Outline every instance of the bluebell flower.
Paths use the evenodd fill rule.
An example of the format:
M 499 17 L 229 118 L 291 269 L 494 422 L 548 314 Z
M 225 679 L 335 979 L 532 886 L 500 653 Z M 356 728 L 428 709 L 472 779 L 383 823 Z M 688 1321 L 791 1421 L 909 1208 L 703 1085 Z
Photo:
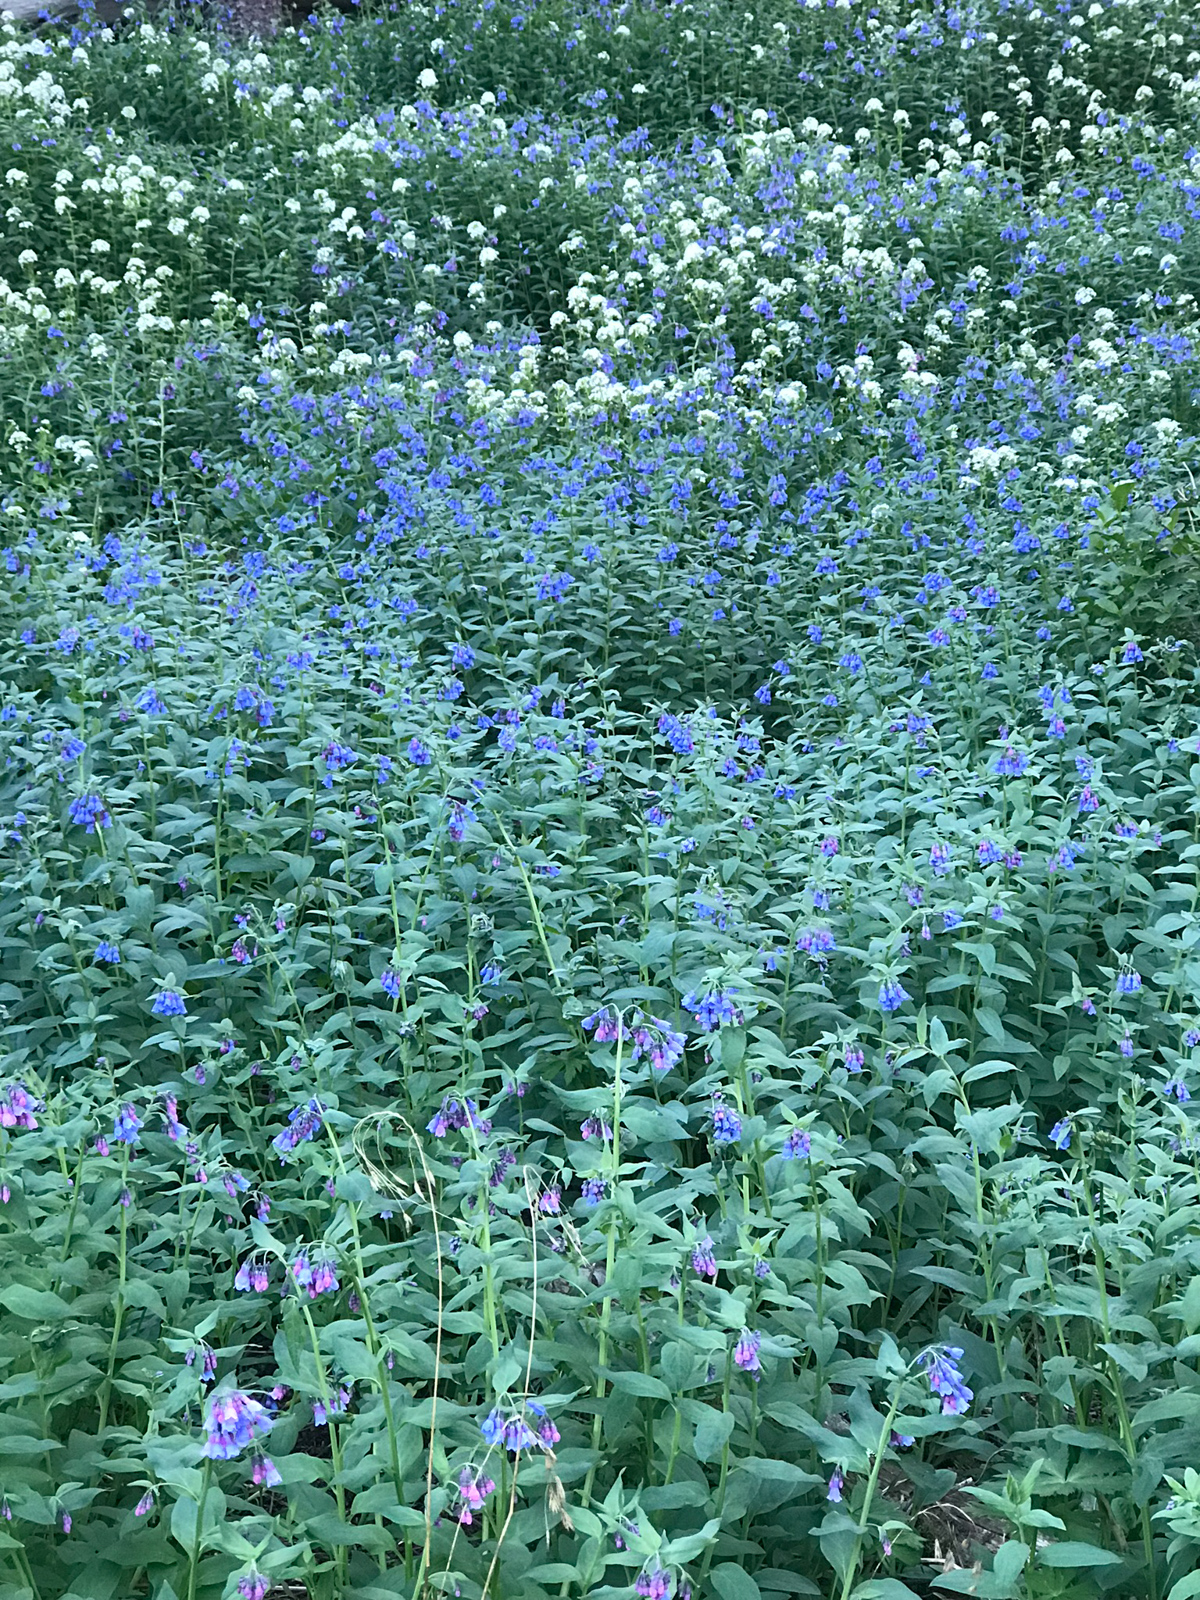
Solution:
M 178 992 L 171 989 L 164 988 L 158 992 L 152 1003 L 151 1009 L 153 1014 L 165 1017 L 186 1016 L 186 1006 L 183 998 Z
M 410 741 L 407 750 L 408 759 L 413 765 L 421 767 L 431 764 L 432 757 L 428 748 L 419 737 L 414 736 Z
M 262 1405 L 241 1391 L 235 1390 L 213 1398 L 204 1417 L 205 1440 L 202 1455 L 210 1459 L 221 1460 L 233 1459 L 259 1438 L 270 1431 L 272 1420 Z
M 721 1097 L 715 1093 L 713 1097 L 712 1122 L 712 1136 L 715 1144 L 724 1145 L 735 1143 L 740 1139 L 742 1131 L 741 1118 L 734 1109 L 726 1105 Z
M 393 999 L 399 999 L 401 995 L 403 986 L 401 975 L 394 966 L 388 965 L 380 974 L 380 983 L 386 993 Z
M 632 1031 L 633 1043 L 631 1059 L 635 1062 L 643 1057 L 647 1059 L 655 1072 L 664 1073 L 676 1066 L 683 1058 L 687 1040 L 684 1034 L 675 1030 L 664 1019 L 653 1017 L 647 1022 L 638 1014 Z
M 948 1415 L 961 1415 L 968 1411 L 974 1392 L 967 1386 L 957 1365 L 964 1355 L 962 1347 L 938 1346 L 925 1351 L 920 1358 L 933 1393 L 942 1399 L 942 1413 Z
M 714 1242 L 707 1233 L 693 1248 L 691 1256 L 691 1266 L 697 1276 L 716 1279 L 718 1270 L 714 1252 Z
M 296 1107 L 289 1113 L 288 1126 L 275 1136 L 272 1143 L 282 1162 L 286 1162 L 288 1156 L 300 1144 L 312 1139 L 322 1126 L 324 1106 L 316 1097 L 309 1099 L 306 1103 Z
M 452 652 L 452 661 L 455 666 L 467 670 L 474 666 L 476 658 L 473 648 L 466 643 L 455 643 Z
M 1174 1098 L 1179 1104 L 1184 1105 L 1189 1103 L 1191 1098 L 1190 1090 L 1181 1076 L 1174 1076 L 1165 1082 L 1163 1086 L 1163 1093 L 1168 1098 Z
M 143 1124 L 141 1119 L 133 1105 L 125 1102 L 120 1108 L 115 1119 L 112 1137 L 114 1142 L 120 1142 L 132 1147 L 140 1142 L 139 1131 Z
M 356 751 L 333 740 L 323 751 L 323 757 L 327 770 L 326 787 L 329 787 L 328 775 L 343 770 L 356 762 L 358 758 Z
M 758 1332 L 743 1328 L 736 1343 L 733 1356 L 734 1362 L 741 1370 L 754 1374 L 761 1372 L 761 1363 L 759 1355 L 761 1336 Z
M 811 1154 L 811 1136 L 808 1130 L 797 1126 L 790 1129 L 785 1139 L 781 1152 L 782 1158 L 786 1160 L 807 1159 Z
M 878 1002 L 882 1010 L 887 1013 L 896 1011 L 911 997 L 896 978 L 887 978 L 881 984 L 879 991 Z
M 1068 1115 L 1059 1120 L 1051 1129 L 1048 1136 L 1052 1144 L 1060 1151 L 1064 1151 L 1069 1148 L 1072 1135 L 1072 1117 Z
M 684 1009 L 692 1012 L 702 1032 L 713 1032 L 727 1024 L 738 1025 L 743 1021 L 742 1014 L 734 1003 L 732 994 L 721 990 L 712 990 L 699 997 L 694 991 L 686 995 L 682 1002 Z
M 111 827 L 111 817 L 101 798 L 94 794 L 86 794 L 72 801 L 69 812 L 70 820 L 76 825 L 84 827 L 88 834 Z
M 1137 971 L 1131 968 L 1126 968 L 1119 973 L 1116 982 L 1117 993 L 1131 995 L 1139 992 L 1142 986 L 1141 976 Z
M 93 963 L 106 963 L 114 965 L 119 964 L 121 959 L 119 947 L 109 940 L 101 939 L 96 946 L 93 958 Z
M 1028 765 L 1028 757 L 1022 752 L 1017 751 L 1011 746 L 1007 746 L 995 762 L 993 769 L 997 775 L 1009 777 L 1018 777 L 1024 773 Z
M 829 1503 L 840 1504 L 843 1498 L 844 1476 L 841 1468 L 835 1468 L 831 1475 L 827 1485 L 826 1498 Z

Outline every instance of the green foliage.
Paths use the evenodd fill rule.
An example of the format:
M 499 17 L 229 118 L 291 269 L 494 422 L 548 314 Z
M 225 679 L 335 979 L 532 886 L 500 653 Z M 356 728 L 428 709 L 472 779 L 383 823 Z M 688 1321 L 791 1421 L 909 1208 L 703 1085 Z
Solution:
M 1200 1031 L 1196 576 L 1196 13 L 1180 6 L 1040 7 L 515 5 L 469 3 L 318 15 L 259 49 L 191 17 L 3 31 L 4 218 L 0 779 L 0 1600 L 376 1600 L 391 1596 L 894 1600 L 945 1592 L 1006 1600 L 1192 1599 L 1200 1537 L 1200 1166 L 1192 1105 Z

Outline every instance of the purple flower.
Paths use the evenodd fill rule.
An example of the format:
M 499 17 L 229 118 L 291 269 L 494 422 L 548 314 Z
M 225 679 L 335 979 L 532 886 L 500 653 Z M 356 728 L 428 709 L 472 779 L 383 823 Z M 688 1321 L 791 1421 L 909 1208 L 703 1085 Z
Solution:
M 606 1182 L 603 1178 L 594 1177 L 585 1179 L 581 1182 L 581 1198 L 584 1204 L 589 1207 L 597 1205 L 605 1196 L 606 1190 Z
M 615 1042 L 628 1036 L 618 1012 L 613 1007 L 604 1006 L 582 1021 L 582 1026 L 585 1031 L 594 1031 L 594 1041 L 598 1043 Z
M 789 1132 L 784 1142 L 781 1153 L 783 1159 L 787 1160 L 808 1159 L 811 1153 L 811 1136 L 807 1129 L 799 1127 L 793 1127 Z
M 112 1138 L 116 1142 L 120 1142 L 132 1147 L 139 1143 L 139 1130 L 143 1124 L 132 1104 L 126 1103 L 120 1109 L 115 1119 Z
M 844 1058 L 845 1070 L 852 1075 L 856 1075 L 863 1070 L 865 1056 L 861 1047 L 855 1044 L 851 1044 L 846 1047 Z
M 339 1416 L 345 1413 L 352 1397 L 350 1386 L 341 1383 L 331 1394 L 328 1401 L 314 1401 L 312 1407 L 314 1426 L 320 1427 L 326 1425 L 330 1416 Z
M 348 767 L 358 761 L 357 753 L 349 747 L 333 741 L 323 750 L 323 757 L 326 768 L 326 773 L 323 779 L 324 786 L 328 788 L 332 787 L 332 775 Z
M 638 1015 L 633 1030 L 632 1060 L 635 1062 L 644 1056 L 649 1062 L 654 1071 L 664 1073 L 672 1069 L 682 1060 L 686 1045 L 686 1035 L 672 1029 L 669 1023 L 660 1018 L 652 1017 L 648 1024 Z
M 761 1334 L 744 1328 L 738 1338 L 733 1355 L 734 1363 L 742 1370 L 752 1374 L 761 1372 L 761 1363 L 759 1357 L 759 1351 L 761 1343 Z
M 1191 1096 L 1190 1092 L 1184 1080 L 1179 1076 L 1175 1076 L 1165 1082 L 1163 1086 L 1163 1093 L 1168 1098 L 1174 1098 L 1180 1105 L 1189 1103 Z
M 460 1099 L 453 1095 L 446 1095 L 437 1112 L 427 1125 L 427 1131 L 437 1138 L 444 1138 L 448 1132 L 461 1130 L 469 1126 L 482 1136 L 490 1132 L 491 1122 L 478 1116 L 478 1109 L 474 1101 L 468 1098 Z
M 265 1292 L 269 1285 L 269 1271 L 267 1265 L 261 1258 L 250 1256 L 240 1265 L 234 1281 L 235 1290 L 246 1292 Z
M 1122 661 L 1127 665 L 1141 662 L 1144 658 L 1143 653 L 1136 641 L 1128 640 L 1124 644 Z
M 272 1145 L 280 1157 L 281 1162 L 286 1162 L 288 1155 L 302 1143 L 312 1139 L 322 1126 L 324 1106 L 315 1096 L 305 1104 L 294 1108 L 289 1115 L 288 1126 L 272 1139 Z
M 1011 745 L 1005 748 L 1001 755 L 996 761 L 993 769 L 997 775 L 1008 777 L 1017 777 L 1022 775 L 1028 766 L 1028 758 L 1024 753 L 1016 751 Z
M 742 1130 L 741 1118 L 735 1110 L 725 1104 L 719 1094 L 713 1094 L 712 1135 L 715 1144 L 724 1145 L 735 1143 L 740 1139 Z
M 543 1447 L 549 1451 L 560 1441 L 561 1436 L 554 1422 L 549 1416 L 545 1406 L 533 1399 L 526 1399 L 526 1410 L 535 1417 L 534 1430 Z
M 183 1016 L 187 1014 L 184 1000 L 178 992 L 170 989 L 162 989 L 155 997 L 151 1007 L 152 1013 L 159 1016 L 168 1017 Z
M 835 1468 L 828 1482 L 826 1497 L 829 1502 L 836 1504 L 841 1503 L 843 1498 L 844 1476 L 841 1468 Z
M 223 1460 L 232 1459 L 270 1430 L 273 1422 L 263 1406 L 242 1391 L 232 1390 L 211 1400 L 203 1424 L 206 1437 L 202 1454 L 211 1459 Z
M 69 812 L 71 822 L 79 826 L 83 826 L 88 834 L 111 827 L 111 817 L 100 796 L 93 794 L 86 794 L 72 801 Z
M 187 1129 L 178 1118 L 178 1104 L 175 1096 L 168 1094 L 164 1096 L 163 1123 L 163 1130 L 174 1143 L 187 1138 Z
M 461 1526 L 470 1526 L 473 1521 L 473 1513 L 480 1511 L 486 1499 L 496 1489 L 494 1480 L 484 1475 L 477 1469 L 470 1467 L 464 1467 L 459 1474 L 457 1489 L 460 1503 L 458 1513 L 458 1520 Z
M 1072 1117 L 1068 1115 L 1058 1121 L 1051 1129 L 1048 1136 L 1052 1144 L 1061 1151 L 1067 1150 L 1070 1145 L 1072 1134 Z
M 399 999 L 402 991 L 402 980 L 399 972 L 393 966 L 389 965 L 380 973 L 380 983 L 385 992 L 393 999 Z
M 973 1398 L 973 1391 L 967 1386 L 956 1364 L 962 1359 L 964 1352 L 960 1347 L 938 1346 L 925 1351 L 920 1358 L 933 1394 L 941 1397 L 943 1415 L 962 1415 L 967 1411 Z
M 610 1141 L 613 1135 L 611 1127 L 602 1116 L 594 1114 L 587 1117 L 580 1128 L 580 1136 L 585 1140 L 600 1139 L 606 1142 Z
M 104 963 L 115 965 L 120 963 L 120 949 L 114 942 L 102 939 L 97 945 L 93 957 L 93 962 L 97 964 Z
M 692 1012 L 702 1032 L 713 1032 L 726 1024 L 739 1025 L 743 1019 L 741 1011 L 735 1006 L 732 994 L 721 990 L 712 990 L 699 997 L 694 991 L 685 996 L 682 1003 L 685 1010 Z
M 475 665 L 475 653 L 471 646 L 464 643 L 455 643 L 452 652 L 452 661 L 455 666 L 468 670 Z
M 952 862 L 952 851 L 948 845 L 941 843 L 935 843 L 930 850 L 930 865 L 935 876 L 942 876 L 950 871 Z
M 698 1276 L 716 1279 L 718 1270 L 714 1254 L 714 1242 L 708 1234 L 693 1247 L 691 1258 L 692 1269 Z
M 486 1443 L 492 1446 L 501 1446 L 514 1455 L 532 1448 L 538 1441 L 521 1414 L 513 1413 L 506 1415 L 498 1408 L 493 1408 L 480 1426 L 481 1433 Z
M 669 1572 L 656 1563 L 652 1566 L 643 1568 L 635 1582 L 635 1592 L 645 1600 L 667 1600 L 671 1589 Z
M 252 1572 L 240 1578 L 237 1583 L 237 1592 L 241 1600 L 265 1600 L 268 1591 L 269 1581 L 266 1577 L 256 1572 Z
M 1138 972 L 1130 968 L 1125 968 L 1119 974 L 1116 981 L 1117 993 L 1131 995 L 1140 991 L 1142 984 L 1141 976 Z
M 289 1271 L 296 1288 L 306 1292 L 311 1300 L 324 1293 L 336 1292 L 339 1287 L 339 1282 L 334 1261 L 329 1256 L 321 1256 L 315 1262 L 311 1260 L 306 1250 L 301 1249 L 290 1263 Z
M 421 767 L 431 765 L 432 756 L 428 748 L 418 737 L 414 736 L 410 741 L 407 750 L 408 759 L 415 766 Z
M 271 1488 L 276 1487 L 282 1483 L 282 1477 L 274 1463 L 268 1456 L 257 1454 L 252 1463 L 252 1481 L 256 1484 Z
M 911 997 L 896 978 L 888 978 L 882 982 L 879 991 L 878 1002 L 882 1010 L 886 1013 L 897 1011 Z
M 36 1130 L 39 1125 L 33 1112 L 44 1109 L 44 1103 L 32 1097 L 21 1082 L 11 1082 L 0 1089 L 0 1127 Z

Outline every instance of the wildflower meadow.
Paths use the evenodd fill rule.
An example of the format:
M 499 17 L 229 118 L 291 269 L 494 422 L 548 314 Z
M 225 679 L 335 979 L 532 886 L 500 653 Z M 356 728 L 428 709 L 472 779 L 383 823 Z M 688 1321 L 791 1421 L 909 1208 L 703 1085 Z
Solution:
M 201 7 L 0 26 L 0 1600 L 921 1600 L 1197 1600 L 1200 1587 L 1200 291 L 1200 8 L 1177 0 L 503 0 L 364 0 L 247 40 Z

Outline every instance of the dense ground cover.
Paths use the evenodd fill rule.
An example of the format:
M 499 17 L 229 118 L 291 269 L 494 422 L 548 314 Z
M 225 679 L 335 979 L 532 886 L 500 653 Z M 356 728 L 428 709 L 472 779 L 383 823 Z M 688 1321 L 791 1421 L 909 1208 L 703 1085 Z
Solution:
M 1200 338 L 1200 14 L 1187 5 L 644 4 L 465 2 L 315 17 L 259 49 L 195 21 L 4 31 L 0 63 L 6 206 L 0 260 L 2 786 L 0 1189 L 0 1597 L 544 1596 L 1195 1597 L 1200 1585 L 1200 1149 L 1192 1103 L 1200 1051 L 1195 466 Z

